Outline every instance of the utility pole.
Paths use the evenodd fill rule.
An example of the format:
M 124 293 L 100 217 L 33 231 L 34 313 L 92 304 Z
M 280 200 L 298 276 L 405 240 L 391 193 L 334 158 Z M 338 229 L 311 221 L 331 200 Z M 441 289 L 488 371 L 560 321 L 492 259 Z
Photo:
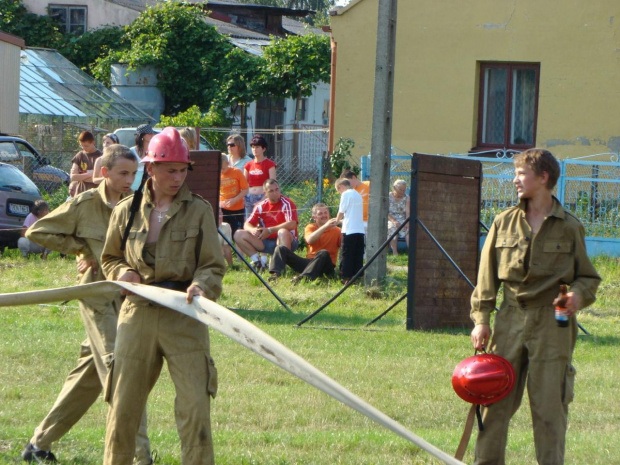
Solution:
M 393 110 L 393 90 L 396 34 L 397 0 L 379 0 L 376 55 L 375 81 L 374 94 L 370 172 L 371 180 L 368 233 L 366 239 L 366 258 L 371 257 L 387 238 L 387 216 L 389 204 L 388 197 L 390 179 L 391 157 L 391 141 Z M 368 268 L 365 273 L 365 286 L 377 285 L 386 276 L 387 268 L 386 262 L 387 254 L 385 249 Z

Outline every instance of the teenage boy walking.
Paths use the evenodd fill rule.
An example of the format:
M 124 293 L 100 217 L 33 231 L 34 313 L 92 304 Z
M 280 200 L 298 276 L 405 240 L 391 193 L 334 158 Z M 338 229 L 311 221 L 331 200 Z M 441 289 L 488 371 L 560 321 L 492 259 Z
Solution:
M 144 187 L 144 193 L 132 224 L 128 225 L 132 201 L 122 201 L 113 212 L 102 256 L 102 266 L 108 279 L 152 285 L 184 292 L 188 303 L 197 295 L 214 300 L 218 298 L 222 289 L 222 280 L 226 267 L 219 242 L 215 218 L 211 205 L 199 196 L 192 194 L 184 182 L 191 164 L 188 147 L 175 128 L 168 127 L 150 141 L 147 153 L 142 160 L 150 177 Z M 211 356 L 208 327 L 192 318 L 125 291 L 128 295 L 121 309 L 112 371 L 105 399 L 110 403 L 107 423 L 104 465 L 130 465 L 133 460 L 133 443 L 149 393 L 159 376 L 165 357 L 176 392 L 175 415 L 181 443 L 182 464 L 214 464 L 210 416 L 210 398 L 215 396 L 217 389 L 217 373 Z M 128 228 L 127 242 L 123 244 L 124 231 Z
M 26 233 L 27 238 L 52 250 L 77 255 L 77 263 L 80 285 L 104 280 L 100 260 L 110 216 L 116 203 L 131 193 L 130 187 L 137 171 L 137 161 L 127 146 L 112 145 L 104 149 L 101 169 L 104 180 L 97 188 L 81 193 L 35 223 Z M 82 343 L 78 364 L 69 375 L 52 409 L 35 430 L 34 435 L 22 453 L 23 460 L 55 462 L 56 458 L 50 450 L 52 444 L 69 431 L 90 408 L 102 391 L 113 357 L 120 300 L 120 293 L 111 296 L 87 298 L 78 301 L 81 315 L 88 338 Z M 151 463 L 148 439 L 146 435 L 146 421 L 143 420 L 138 440 L 133 443 L 132 454 L 140 465 Z

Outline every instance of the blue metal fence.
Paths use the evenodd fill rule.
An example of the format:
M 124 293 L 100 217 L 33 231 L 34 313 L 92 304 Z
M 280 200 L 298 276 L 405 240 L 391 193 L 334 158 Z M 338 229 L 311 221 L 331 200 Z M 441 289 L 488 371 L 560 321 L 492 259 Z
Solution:
M 561 173 L 555 191 L 555 195 L 565 207 L 580 219 L 586 231 L 588 252 L 592 255 L 603 254 L 620 257 L 620 168 L 619 155 L 615 153 L 603 153 L 572 159 L 560 160 Z M 479 153 L 474 156 L 467 154 L 451 154 L 446 156 L 466 158 L 481 161 L 483 171 L 483 180 L 481 200 L 481 221 L 487 225 L 491 224 L 495 215 L 506 208 L 517 204 L 517 195 L 512 181 L 514 177 L 513 155 L 518 152 L 507 150 L 498 150 L 489 152 Z M 403 179 L 409 183 L 410 177 L 411 155 L 397 149 L 392 149 L 392 159 L 391 180 Z M 362 179 L 368 179 L 370 172 L 369 156 L 362 158 Z

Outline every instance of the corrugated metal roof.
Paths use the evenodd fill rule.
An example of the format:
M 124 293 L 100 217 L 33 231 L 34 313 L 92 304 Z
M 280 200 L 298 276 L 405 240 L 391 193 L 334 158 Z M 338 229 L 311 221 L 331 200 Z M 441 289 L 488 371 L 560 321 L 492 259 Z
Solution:
M 266 47 L 270 43 L 269 39 L 244 39 L 229 37 L 228 39 L 232 44 L 241 49 L 253 55 L 259 56 L 263 56 L 263 47 Z
M 22 54 L 20 69 L 20 113 L 46 115 L 77 117 L 90 117 L 106 119 L 152 120 L 151 117 L 86 74 L 54 50 L 33 48 L 27 48 Z

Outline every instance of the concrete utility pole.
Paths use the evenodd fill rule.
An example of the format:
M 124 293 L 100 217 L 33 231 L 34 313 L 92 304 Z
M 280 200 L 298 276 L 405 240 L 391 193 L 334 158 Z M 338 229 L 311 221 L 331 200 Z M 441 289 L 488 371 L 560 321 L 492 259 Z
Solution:
M 377 36 L 375 80 L 374 96 L 370 171 L 371 175 L 368 233 L 366 239 L 366 257 L 370 258 L 379 248 L 387 238 L 388 193 L 390 185 L 392 119 L 393 115 L 393 90 L 396 34 L 397 0 L 379 0 Z M 369 266 L 365 273 L 365 281 L 367 287 L 378 283 L 386 276 L 387 268 L 386 263 L 387 255 L 386 250 Z

